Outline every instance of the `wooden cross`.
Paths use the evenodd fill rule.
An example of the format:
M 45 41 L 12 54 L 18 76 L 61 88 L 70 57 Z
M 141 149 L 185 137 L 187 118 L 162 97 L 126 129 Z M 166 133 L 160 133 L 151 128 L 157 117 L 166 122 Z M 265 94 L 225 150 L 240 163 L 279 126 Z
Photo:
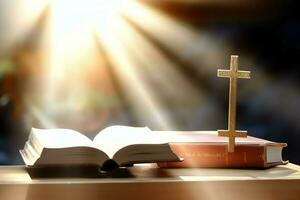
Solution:
M 251 72 L 249 71 L 238 71 L 238 56 L 236 55 L 232 55 L 231 57 L 230 70 L 228 70 L 218 69 L 218 77 L 223 77 L 230 78 L 229 102 L 228 126 L 228 130 L 218 130 L 218 135 L 221 136 L 225 137 L 229 137 L 228 150 L 228 152 L 234 152 L 235 142 L 235 137 L 247 137 L 247 131 L 237 131 L 236 128 L 236 112 L 237 90 L 237 82 L 238 78 L 249 79 L 250 79 L 250 76 Z

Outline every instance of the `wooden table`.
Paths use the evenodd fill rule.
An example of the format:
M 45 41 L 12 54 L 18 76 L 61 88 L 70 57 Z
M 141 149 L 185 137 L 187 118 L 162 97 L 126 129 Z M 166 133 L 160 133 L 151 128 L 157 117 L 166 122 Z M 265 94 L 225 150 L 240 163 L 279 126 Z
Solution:
M 138 166 L 127 169 L 122 169 L 117 178 L 40 178 L 32 179 L 28 174 L 24 166 L 0 166 L 0 200 L 27 200 L 70 199 L 74 200 L 81 199 L 87 200 L 102 199 L 139 199 L 143 200 L 152 199 L 169 199 L 171 200 L 184 199 L 190 200 L 195 199 L 200 200 L 219 199 L 266 199 L 300 200 L 300 167 L 293 164 L 286 165 L 264 170 L 220 169 L 162 169 L 146 166 Z

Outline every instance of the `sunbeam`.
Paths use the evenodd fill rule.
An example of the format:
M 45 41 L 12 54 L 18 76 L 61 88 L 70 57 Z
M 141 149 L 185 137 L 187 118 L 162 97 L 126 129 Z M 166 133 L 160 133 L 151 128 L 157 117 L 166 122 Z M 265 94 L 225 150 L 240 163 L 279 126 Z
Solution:
M 33 28 L 34 24 L 38 21 L 39 18 L 46 9 L 49 4 L 49 0 L 24 0 L 20 1 L 16 0 L 12 0 L 10 1 L 2 1 L 0 4 L 1 7 L 7 7 L 8 4 L 11 9 L 5 9 L 1 10 L 0 17 L 5 18 L 5 23 L 1 24 L 1 36 L 0 40 L 1 44 L 1 48 L 0 53 L 3 54 L 8 52 L 15 48 L 16 44 L 23 40 L 28 39 L 28 35 Z
M 201 69 L 201 73 L 214 73 L 217 67 L 224 57 L 225 44 L 222 44 L 210 35 L 206 33 L 196 30 L 191 26 L 154 9 L 138 1 L 134 0 L 129 4 L 125 4 L 121 8 L 121 13 L 143 30 L 149 34 L 165 46 L 172 52 L 181 59 L 187 62 L 196 68 Z M 225 47 L 229 47 L 228 43 Z
M 122 89 L 126 91 L 126 95 L 130 102 L 134 103 L 133 109 L 138 116 L 140 121 L 147 121 L 154 126 L 163 129 L 168 129 L 174 126 L 170 119 L 159 105 L 159 101 L 149 92 L 149 88 L 138 74 L 137 71 L 137 63 L 126 49 L 126 47 L 122 42 L 122 37 L 127 37 L 127 31 L 123 32 L 126 28 L 122 21 L 120 17 L 116 15 L 114 19 L 113 25 L 109 27 L 103 27 L 101 24 L 97 26 L 97 32 L 104 47 L 108 54 L 109 58 L 112 63 L 114 71 L 116 74 L 123 88 Z M 122 29 L 122 35 L 119 35 L 120 29 Z
M 47 29 L 43 37 L 48 45 L 45 45 L 47 57 L 47 64 L 45 67 L 45 95 L 41 95 L 43 111 L 48 117 L 58 119 L 63 125 L 74 124 L 74 122 L 67 122 L 69 114 L 74 116 L 69 120 L 78 121 L 78 124 L 86 118 L 92 118 L 96 121 L 99 117 L 97 113 L 102 112 L 104 117 L 112 105 L 118 105 L 119 100 L 115 97 L 113 84 L 105 62 L 96 42 L 91 24 L 92 19 L 96 19 L 105 23 L 111 14 L 107 9 L 113 9 L 114 4 L 107 5 L 104 1 L 97 1 L 93 0 L 87 1 L 52 1 L 48 12 Z M 98 119 L 99 125 L 102 121 Z M 97 95 L 94 90 L 98 90 Z
M 89 105 L 87 98 L 87 83 L 91 78 L 91 74 L 99 79 L 97 88 L 102 90 L 100 85 L 107 85 L 112 88 L 111 78 L 107 71 L 107 65 L 104 61 L 103 55 L 99 52 L 97 41 L 94 37 L 95 32 L 109 60 L 114 73 L 136 119 L 142 125 L 146 125 L 159 130 L 172 130 L 180 128 L 182 119 L 189 113 L 180 111 L 181 106 L 192 111 L 201 102 L 205 105 L 205 90 L 201 90 L 201 85 L 194 86 L 178 69 L 182 67 L 175 62 L 147 37 L 152 37 L 165 46 L 177 57 L 184 60 L 191 59 L 187 52 L 191 45 L 196 45 L 201 47 L 200 55 L 205 58 L 200 61 L 191 60 L 196 69 L 201 66 L 206 66 L 209 61 L 217 62 L 217 58 L 211 53 L 207 52 L 207 48 L 220 51 L 222 47 L 216 47 L 216 43 L 208 44 L 213 40 L 205 34 L 201 34 L 185 24 L 177 21 L 134 0 L 120 1 L 115 0 L 110 2 L 93 0 L 59 1 L 51 1 L 48 12 L 48 28 L 43 38 L 48 38 L 46 75 L 45 86 L 46 93 L 43 97 L 44 111 L 51 117 L 62 116 L 66 113 L 78 112 L 85 113 Z M 141 30 L 148 32 L 148 36 L 142 33 Z M 135 23 L 138 28 L 132 25 L 131 21 Z M 213 71 L 209 66 L 209 71 Z

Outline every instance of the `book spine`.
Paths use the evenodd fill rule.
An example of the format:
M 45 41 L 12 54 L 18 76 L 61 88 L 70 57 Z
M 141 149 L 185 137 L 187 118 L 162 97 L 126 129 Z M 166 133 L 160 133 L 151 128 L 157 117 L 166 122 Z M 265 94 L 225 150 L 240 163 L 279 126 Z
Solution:
M 228 152 L 227 145 L 213 144 L 207 144 L 191 143 L 187 144 L 183 143 L 170 143 L 171 148 L 175 154 L 184 159 L 182 162 L 170 162 L 158 163 L 158 166 L 163 167 L 174 167 L 178 168 L 199 167 L 211 167 L 234 168 L 266 168 L 265 159 L 265 147 L 258 145 L 240 145 L 242 146 L 237 145 L 235 148 L 235 152 L 231 153 Z

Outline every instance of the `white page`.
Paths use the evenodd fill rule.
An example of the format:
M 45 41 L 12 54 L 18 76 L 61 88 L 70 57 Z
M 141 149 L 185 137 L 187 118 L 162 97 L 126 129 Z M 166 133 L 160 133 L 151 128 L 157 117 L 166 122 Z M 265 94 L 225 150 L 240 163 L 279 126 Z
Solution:
M 115 153 L 122 148 L 133 144 L 160 144 L 164 143 L 159 136 L 155 134 L 147 127 L 139 127 L 119 126 L 113 126 L 106 128 L 99 133 L 94 139 L 95 146 L 102 150 L 111 158 L 112 158 Z
M 32 133 L 34 136 L 43 147 L 50 148 L 62 148 L 78 146 L 93 146 L 92 142 L 89 138 L 82 134 L 76 131 L 69 129 L 40 129 L 32 128 Z

